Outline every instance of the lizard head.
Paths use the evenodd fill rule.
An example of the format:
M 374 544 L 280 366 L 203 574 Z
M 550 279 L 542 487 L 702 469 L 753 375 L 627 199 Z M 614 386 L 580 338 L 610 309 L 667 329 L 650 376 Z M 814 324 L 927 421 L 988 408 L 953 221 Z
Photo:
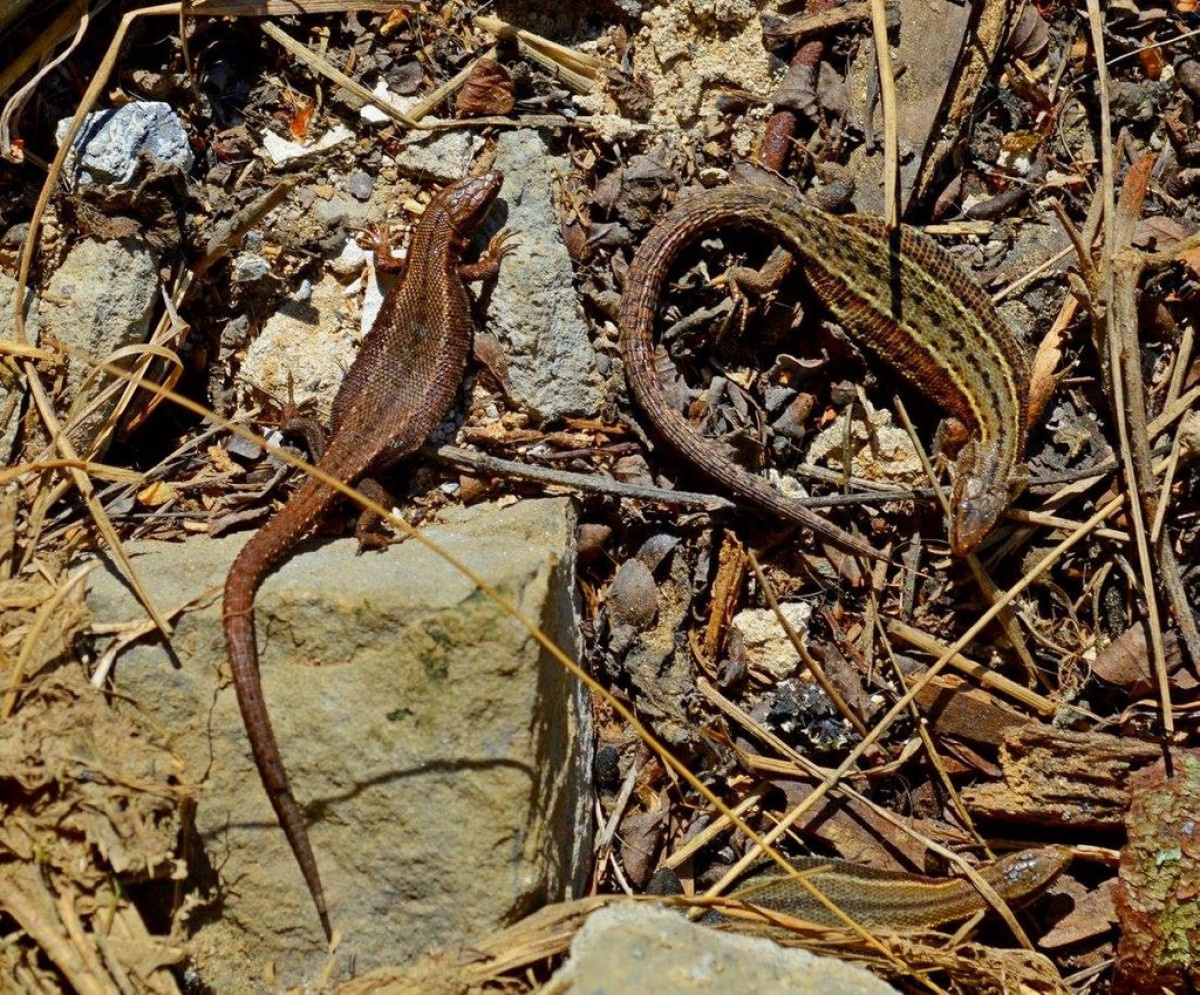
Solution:
M 959 455 L 952 497 L 950 532 L 950 544 L 955 555 L 964 556 L 971 552 L 992 528 L 1005 510 L 1024 488 L 1028 480 L 1028 473 L 1023 467 L 1006 474 L 993 447 L 979 446 L 974 440 L 967 444 Z
M 973 550 L 990 530 L 1008 504 L 1008 488 L 980 486 L 983 482 L 977 478 L 964 481 L 961 489 L 956 482 L 950 527 L 950 544 L 955 556 L 965 556 Z
M 489 171 L 480 175 L 460 180 L 443 191 L 440 199 L 454 228 L 460 235 L 467 236 L 473 234 L 487 213 L 500 190 L 503 180 L 503 174 L 497 171 Z

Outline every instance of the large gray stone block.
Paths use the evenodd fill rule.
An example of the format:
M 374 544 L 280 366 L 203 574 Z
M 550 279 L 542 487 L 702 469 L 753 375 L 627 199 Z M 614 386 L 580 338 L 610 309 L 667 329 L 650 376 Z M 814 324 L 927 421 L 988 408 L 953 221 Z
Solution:
M 259 592 L 257 618 L 264 692 L 298 802 L 305 814 L 335 928 L 343 934 L 335 977 L 483 935 L 546 901 L 577 893 L 586 880 L 590 843 L 585 785 L 591 746 L 584 693 L 530 635 L 456 571 L 415 541 L 357 557 L 353 540 L 306 542 Z M 134 545 L 135 565 L 164 612 L 207 591 L 202 604 L 180 618 L 173 640 L 175 665 L 158 645 L 139 646 L 121 656 L 114 686 L 168 727 L 197 792 L 196 828 L 218 898 L 194 911 L 193 964 L 213 991 L 243 991 L 272 968 L 277 983 L 290 986 L 313 980 L 328 960 L 310 897 L 257 777 L 229 676 L 221 633 L 219 586 L 245 535 L 227 539 Z M 526 501 L 507 509 L 454 511 L 425 533 L 476 569 L 577 659 L 578 643 L 573 597 L 574 514 L 565 500 Z M 96 570 L 88 598 L 100 622 L 139 618 L 139 610 L 114 574 Z

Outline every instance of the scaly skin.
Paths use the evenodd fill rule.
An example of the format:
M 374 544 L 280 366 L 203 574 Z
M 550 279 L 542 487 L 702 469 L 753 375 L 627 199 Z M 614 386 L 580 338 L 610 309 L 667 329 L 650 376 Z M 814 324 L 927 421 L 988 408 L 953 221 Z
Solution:
M 966 877 L 933 878 L 904 872 L 886 871 L 835 859 L 810 857 L 793 860 L 792 865 L 832 903 L 861 926 L 901 931 L 931 929 L 989 910 L 991 905 Z M 1032 899 L 1070 864 L 1072 853 L 1065 847 L 1052 846 L 1015 852 L 977 870 L 1004 901 L 1015 907 Z M 825 926 L 839 927 L 845 924 L 814 895 L 772 863 L 748 878 L 726 897 Z M 716 911 L 704 918 L 717 922 L 725 917 Z
M 461 256 L 500 190 L 502 175 L 493 171 L 455 183 L 433 199 L 413 231 L 404 278 L 389 291 L 336 396 L 331 416 L 330 439 L 316 466 L 340 481 L 354 484 L 373 497 L 383 493 L 374 475 L 416 450 L 447 415 L 459 390 L 471 349 L 474 329 L 470 300 L 463 281 L 493 277 L 508 249 L 508 233 L 497 234 L 481 262 L 464 266 Z M 309 531 L 340 496 L 339 492 L 310 476 L 285 505 L 243 548 L 226 578 L 223 615 L 226 644 L 239 703 L 260 778 L 306 881 L 327 939 L 333 932 L 313 851 L 276 742 L 261 688 L 253 616 L 254 597 L 264 577 L 284 560 L 295 543 Z M 365 536 L 360 519 L 360 543 Z
M 653 326 L 659 298 L 676 255 L 703 235 L 725 227 L 746 227 L 775 238 L 796 256 L 817 296 L 856 340 L 869 347 L 921 390 L 966 425 L 972 436 L 958 456 L 950 531 L 951 548 L 960 556 L 973 550 L 1028 479 L 1022 466 L 1028 418 L 1029 360 L 1025 350 L 976 282 L 928 237 L 902 226 L 894 242 L 881 221 L 861 216 L 835 217 L 814 209 L 798 196 L 761 186 L 732 186 L 701 192 L 687 198 L 654 228 L 638 249 L 628 274 L 620 321 L 621 346 L 631 390 L 658 430 L 689 461 L 744 500 L 806 526 L 848 551 L 878 557 L 876 550 L 735 464 L 698 433 L 669 402 L 654 366 Z

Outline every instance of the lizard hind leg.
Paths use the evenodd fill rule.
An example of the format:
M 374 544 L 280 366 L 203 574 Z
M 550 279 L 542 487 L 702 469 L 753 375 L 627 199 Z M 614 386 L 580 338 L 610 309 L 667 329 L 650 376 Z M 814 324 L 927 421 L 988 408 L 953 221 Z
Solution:
M 355 530 L 355 535 L 358 542 L 358 555 L 367 550 L 382 550 L 395 543 L 402 542 L 406 536 L 394 536 L 383 529 L 383 519 L 376 513 L 368 509 L 361 509 Z M 354 486 L 365 497 L 389 509 L 393 506 L 392 496 L 375 478 L 361 478 Z
M 313 463 L 319 462 L 324 453 L 328 435 L 325 428 L 317 419 L 291 411 L 285 407 L 281 412 L 281 419 L 278 427 L 280 432 L 287 436 L 301 439 L 308 454 L 309 461 Z
M 738 315 L 738 334 L 744 337 L 751 309 L 749 297 L 764 300 L 770 298 L 777 292 L 796 264 L 795 256 L 782 246 L 776 246 L 762 267 L 733 266 L 724 275 Z
M 310 461 L 316 463 L 322 458 L 328 438 L 328 433 L 324 425 L 310 413 L 312 402 L 311 398 L 297 404 L 295 396 L 293 375 L 289 369 L 287 377 L 287 401 L 280 406 L 278 422 L 278 429 L 283 435 L 302 439 Z

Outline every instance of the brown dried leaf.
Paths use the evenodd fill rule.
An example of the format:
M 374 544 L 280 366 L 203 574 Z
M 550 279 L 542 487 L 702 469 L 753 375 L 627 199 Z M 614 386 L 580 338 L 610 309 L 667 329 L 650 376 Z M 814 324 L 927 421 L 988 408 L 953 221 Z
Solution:
M 1011 57 L 1018 58 L 1031 63 L 1041 58 L 1045 53 L 1048 46 L 1049 34 L 1046 22 L 1040 11 L 1032 4 L 1026 4 L 1021 6 L 1021 12 L 1017 21 L 1011 27 L 1006 43 L 1007 54 Z
M 1077 946 L 1083 942 L 1107 936 L 1117 921 L 1115 902 L 1116 878 L 1109 879 L 1090 891 L 1074 879 L 1065 877 L 1049 890 L 1052 895 L 1061 893 L 1074 899 L 1074 909 L 1057 922 L 1051 930 L 1041 937 L 1039 943 L 1045 950 L 1071 946 Z
M 1168 216 L 1159 215 L 1143 219 L 1138 222 L 1133 239 L 1134 246 L 1151 251 L 1170 251 L 1191 233 L 1191 228 Z
M 1148 652 L 1146 624 L 1141 622 L 1125 631 L 1099 653 L 1093 663 L 1092 669 L 1097 676 L 1110 683 L 1127 689 L 1131 696 L 1137 697 L 1150 693 L 1154 686 Z M 1172 629 L 1163 633 L 1167 669 L 1172 688 L 1179 691 L 1192 690 L 1200 683 L 1192 672 L 1185 668 L 1177 634 Z
M 622 845 L 621 850 L 622 865 L 631 883 L 638 887 L 643 887 L 652 874 L 657 855 L 662 845 L 666 819 L 669 809 L 665 802 L 652 811 L 631 814 L 622 820 L 619 833 Z
M 456 108 L 459 117 L 474 117 L 509 114 L 515 105 L 515 89 L 512 77 L 506 68 L 491 58 L 483 57 L 476 62 L 457 97 Z

